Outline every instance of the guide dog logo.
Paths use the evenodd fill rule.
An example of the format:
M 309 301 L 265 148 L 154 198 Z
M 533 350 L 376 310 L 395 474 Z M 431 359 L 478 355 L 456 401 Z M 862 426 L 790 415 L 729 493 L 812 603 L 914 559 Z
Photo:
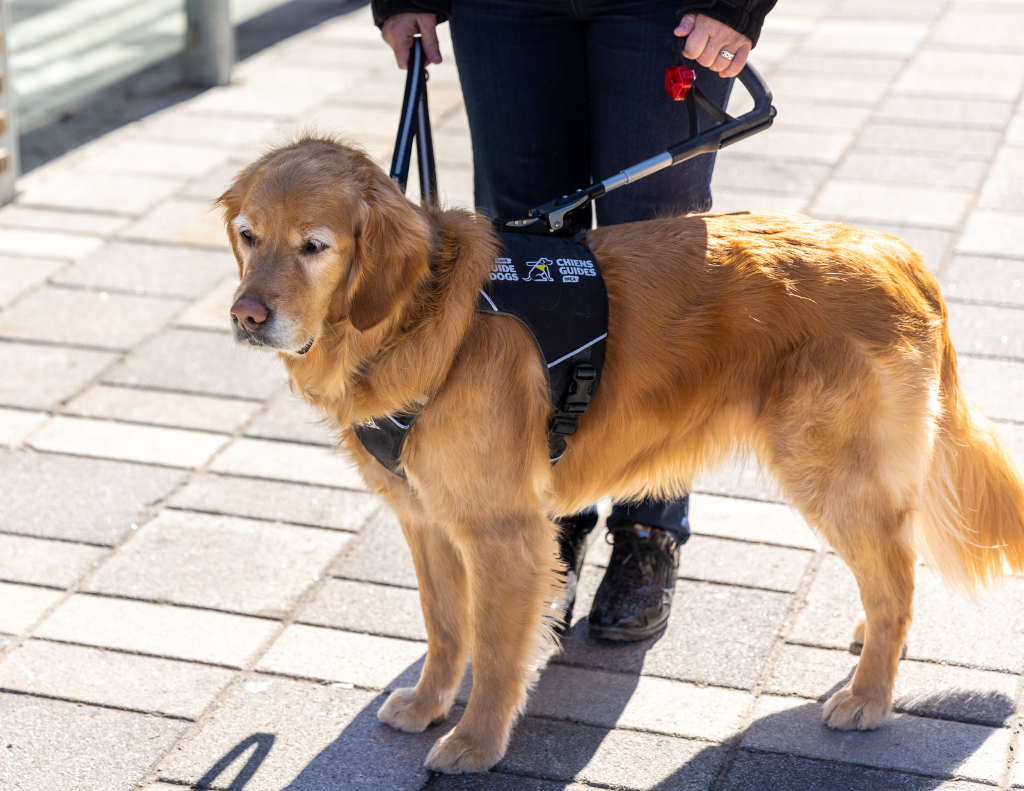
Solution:
M 527 267 L 529 267 L 528 275 L 523 280 L 531 282 L 553 282 L 554 279 L 551 273 L 550 268 L 553 262 L 549 259 L 545 257 L 533 262 L 526 262 Z

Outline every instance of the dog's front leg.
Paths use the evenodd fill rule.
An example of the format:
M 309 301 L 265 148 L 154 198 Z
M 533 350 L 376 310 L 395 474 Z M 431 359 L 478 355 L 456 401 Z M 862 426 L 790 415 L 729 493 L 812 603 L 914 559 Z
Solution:
M 503 757 L 514 720 L 524 706 L 528 689 L 553 646 L 548 619 L 544 617 L 545 604 L 555 590 L 556 546 L 554 525 L 538 514 L 506 517 L 501 523 L 462 528 L 472 539 L 459 543 L 467 565 L 473 625 L 472 665 L 473 669 L 473 689 L 464 715 L 458 725 L 434 745 L 425 762 L 431 770 L 449 773 L 486 771 Z
M 377 714 L 379 720 L 400 730 L 421 733 L 428 725 L 442 722 L 454 701 L 468 658 L 470 613 L 466 574 L 463 563 L 451 541 L 441 528 L 423 516 L 403 514 L 402 529 L 411 550 L 417 575 L 421 604 L 428 636 L 428 651 L 421 676 L 415 688 L 395 689 Z

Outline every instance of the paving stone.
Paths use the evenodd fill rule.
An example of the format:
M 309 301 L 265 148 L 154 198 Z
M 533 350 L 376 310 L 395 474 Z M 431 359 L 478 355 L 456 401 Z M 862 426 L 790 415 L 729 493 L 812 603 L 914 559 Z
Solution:
M 770 192 L 758 192 L 747 190 L 718 189 L 714 191 L 713 200 L 713 211 L 723 213 L 742 211 L 760 211 L 764 210 L 779 211 L 799 212 L 804 210 L 810 196 Z
M 90 256 L 80 261 L 55 278 L 55 282 L 74 284 L 116 290 L 133 291 L 137 294 L 176 296 L 192 299 L 202 295 L 238 268 L 231 254 L 207 249 L 115 241 L 106 245 Z
M 754 753 L 740 750 L 722 786 L 723 791 L 746 791 L 753 788 L 770 788 L 774 791 L 807 791 L 811 789 L 827 789 L 831 791 L 941 791 L 982 791 L 992 786 L 954 780 L 945 782 L 931 778 L 888 771 L 869 769 L 860 766 L 812 760 L 792 756 Z
M 795 129 L 778 126 L 744 141 L 744 153 L 748 155 L 787 157 L 796 160 L 833 164 L 837 162 L 852 140 L 852 134 L 846 131 L 826 131 Z
M 129 220 L 124 217 L 94 212 L 80 212 L 64 210 L 52 210 L 26 206 L 16 203 L 9 203 L 0 210 L 0 225 L 21 228 L 30 228 L 71 232 L 106 236 L 116 232 L 128 224 Z
M 327 681 L 347 683 L 369 688 L 386 689 L 426 655 L 426 643 L 342 631 L 314 626 L 295 624 L 287 628 L 262 658 L 256 668 L 261 671 Z
M 196 245 L 229 249 L 227 234 L 220 213 L 215 211 L 206 203 L 176 198 L 171 198 L 160 203 L 121 232 L 121 236 L 131 239 L 186 245 Z
M 960 156 L 968 158 L 984 159 L 990 157 L 995 151 L 1000 139 L 1000 132 L 986 129 L 947 127 L 930 124 L 917 124 L 873 121 L 858 135 L 858 148 L 865 149 L 891 150 L 916 155 L 932 152 L 946 156 Z
M 360 530 L 369 518 L 383 506 L 379 499 L 367 493 L 205 473 L 195 478 L 171 499 L 171 505 L 179 508 L 337 529 L 353 532 Z
M 223 759 L 245 740 L 252 739 L 267 749 L 263 762 L 255 762 L 254 772 L 245 785 L 245 791 L 277 791 L 285 787 L 307 791 L 327 791 L 343 787 L 380 791 L 419 791 L 430 774 L 422 765 L 431 744 L 447 729 L 435 727 L 416 735 L 399 732 L 376 721 L 376 712 L 386 696 L 334 685 L 327 686 L 283 679 L 259 678 L 237 687 L 213 711 L 198 734 L 170 757 L 159 773 L 162 779 L 195 784 L 205 775 L 211 783 Z M 241 760 L 225 770 L 216 781 L 217 787 L 225 787 L 240 772 Z
M 1014 101 L 1024 83 L 1024 55 L 993 51 L 987 48 L 976 52 L 984 54 L 984 58 L 971 57 L 963 47 L 959 50 L 962 54 L 960 68 L 941 79 L 935 78 L 939 71 L 948 61 L 948 47 L 934 46 L 919 51 L 894 85 L 896 92 L 946 97 Z M 998 74 L 1000 79 L 990 79 L 992 74 Z
M 821 542 L 798 513 L 787 505 L 703 494 L 692 494 L 690 498 L 689 518 L 694 535 L 706 535 L 806 549 L 817 549 Z
M 20 202 L 29 205 L 112 212 L 133 216 L 140 215 L 178 190 L 182 179 L 145 177 L 121 174 L 92 173 L 86 178 L 76 170 L 69 170 L 30 186 L 20 197 Z
M 0 227 L 0 254 L 11 256 L 39 257 L 45 259 L 60 259 L 77 260 L 93 252 L 102 245 L 103 241 L 99 236 L 52 231 L 30 230 Z
M 322 445 L 332 447 L 337 444 L 334 430 L 328 423 L 325 415 L 307 404 L 302 398 L 285 389 L 269 401 L 265 409 L 253 422 L 246 431 L 246 436 L 293 441 L 301 443 Z
M 87 350 L 59 348 L 20 343 L 0 342 L 0 370 L 4 370 L 4 376 L 0 378 L 0 403 L 20 407 L 49 409 L 54 407 L 80 390 L 117 359 L 117 354 Z
M 0 534 L 0 579 L 12 582 L 20 582 L 62 588 L 71 586 L 109 552 L 102 548 L 67 542 Z
M 960 304 L 948 304 L 948 326 L 955 348 L 962 354 L 972 354 L 1021 359 L 1024 355 L 1024 311 L 1018 308 Z
M 102 385 L 96 385 L 73 400 L 64 408 L 66 414 L 195 429 L 215 432 L 232 433 L 250 418 L 251 414 L 261 407 L 258 403 L 243 400 Z
M 783 594 L 680 580 L 676 585 L 675 601 L 684 604 L 675 608 L 664 632 L 646 640 L 633 643 L 612 643 L 588 638 L 586 618 L 604 571 L 588 567 L 581 577 L 572 627 L 563 641 L 563 652 L 557 661 L 578 666 L 628 673 L 638 673 L 701 683 L 749 689 L 755 685 L 791 604 L 791 597 Z
M 175 742 L 188 726 L 187 722 L 66 702 L 35 698 L 23 695 L 0 693 L 0 718 L 4 723 L 4 741 L 11 746 L 4 750 L 5 761 L 0 761 L 0 788 L 11 791 L 132 791 L 152 766 Z
M 727 156 L 723 153 L 717 158 L 712 183 L 713 195 L 723 188 L 804 194 L 812 193 L 830 172 L 828 166 L 803 161 L 788 161 L 779 157 L 761 157 L 745 156 L 738 153 Z
M 63 267 L 67 266 L 67 261 L 26 258 L 7 256 L 0 256 L 0 309 L 10 304 L 18 297 L 42 283 L 48 278 Z
M 786 68 L 773 72 L 771 87 L 781 95 L 797 95 L 808 98 L 827 101 L 839 98 L 845 103 L 871 105 L 877 102 L 886 92 L 890 81 L 887 76 L 859 73 L 796 72 Z
M 30 639 L 0 662 L 0 688 L 134 710 L 166 714 L 193 719 L 197 718 L 234 676 L 234 671 L 196 664 Z
M 229 440 L 224 435 L 177 429 L 121 423 L 110 421 L 57 416 L 32 437 L 29 444 L 38 450 L 188 468 L 201 466 Z
M 992 47 L 1021 49 L 1021 39 L 1024 35 L 1024 14 L 1020 13 L 1020 7 L 1006 6 L 997 10 L 992 8 L 973 9 L 953 7 L 941 20 L 929 36 L 930 43 L 949 44 L 965 48 L 988 48 Z
M 279 623 L 275 621 L 177 606 L 171 606 L 82 594 L 75 594 L 59 607 L 34 633 L 38 637 L 154 655 L 238 667 L 244 665 L 267 639 L 279 629 Z
M 1002 212 L 987 208 L 975 210 L 971 212 L 957 245 L 957 252 L 963 252 L 1018 257 L 1022 257 L 1022 246 L 1020 241 L 1024 236 L 1024 212 Z
M 863 105 L 836 104 L 828 102 L 806 100 L 799 95 L 777 96 L 773 94 L 773 102 L 788 125 L 811 130 L 847 132 L 852 129 L 859 129 L 871 114 L 871 108 Z M 723 149 L 719 156 L 727 151 L 734 156 L 742 155 L 741 150 Z M 715 174 L 717 175 L 719 165 L 716 159 Z M 735 91 L 732 96 L 737 96 L 740 91 Z
M 1024 212 L 1024 189 L 1021 176 L 1003 176 L 997 169 L 992 174 L 986 181 L 976 203 L 977 207 L 1001 209 L 1018 212 Z
M 129 349 L 165 323 L 185 305 L 181 300 L 152 298 L 61 288 L 46 287 L 28 295 L 0 314 L 0 335 L 8 338 L 38 340 L 114 349 Z
M 636 675 L 613 673 L 559 665 L 548 665 L 527 704 L 527 713 L 531 715 L 578 722 L 608 728 L 641 728 L 650 732 L 714 741 L 728 740 L 738 731 L 751 698 L 747 692 L 711 687 L 700 687 L 682 682 Z
M 970 667 L 1011 672 L 1017 672 L 1024 657 L 1024 578 L 1010 578 L 999 587 L 979 595 L 973 602 L 947 589 L 931 569 L 919 565 L 917 572 L 913 623 L 907 641 L 907 658 L 940 662 L 945 661 Z M 855 624 L 862 614 L 856 585 L 852 574 L 836 556 L 829 556 L 823 561 L 809 592 L 806 606 L 798 616 L 788 640 L 793 643 L 834 648 L 847 648 L 850 644 Z
M 1014 713 L 1014 700 L 1019 679 L 1017 675 L 970 669 L 941 664 L 918 662 L 907 659 L 900 663 L 895 685 L 893 706 L 896 710 L 920 715 L 1002 727 Z M 815 698 L 822 702 L 849 680 L 859 658 L 846 651 L 786 645 L 777 659 L 771 680 L 765 686 L 765 693 Z
M 369 583 L 332 579 L 321 588 L 316 597 L 300 611 L 297 620 L 304 623 L 387 636 L 426 641 L 427 637 L 419 596 L 416 592 L 408 589 Z M 0 575 L 4 571 L 0 565 Z
M 49 417 L 48 413 L 0 408 L 0 446 L 12 447 L 17 445 L 46 421 Z
M 873 78 L 896 76 L 905 65 L 905 59 L 900 57 L 870 56 L 857 56 L 849 53 L 833 54 L 798 49 L 779 65 L 778 72 L 784 74 L 832 75 L 847 78 L 851 75 L 863 75 Z M 814 26 L 814 20 L 808 17 L 788 17 L 796 22 L 796 26 L 802 28 L 799 33 L 808 33 Z M 775 80 L 772 85 L 775 94 Z M 835 92 L 843 95 L 842 90 Z M 766 25 L 762 31 L 770 27 Z
M 887 189 L 886 184 L 899 183 L 967 190 L 974 190 L 985 175 L 988 163 L 980 160 L 933 156 L 918 156 L 906 154 L 889 154 L 872 151 L 861 151 L 854 149 L 844 160 L 835 174 L 838 179 L 882 182 L 875 185 L 875 189 Z
M 226 335 L 188 329 L 170 329 L 134 350 L 124 362 L 113 369 L 103 379 L 108 383 L 261 400 L 265 400 L 280 388 L 284 380 L 284 368 L 274 356 L 241 347 Z
M 78 168 L 84 173 L 123 173 L 141 176 L 157 176 L 177 178 L 201 175 L 221 163 L 231 155 L 230 149 L 173 140 L 149 140 L 138 137 L 118 140 L 116 144 L 107 146 L 82 160 Z
M 89 591 L 280 618 L 316 579 L 350 537 L 340 532 L 177 511 L 164 511 L 148 524 L 89 580 L 86 587 Z
M 191 181 L 176 195 L 180 198 L 213 203 L 226 191 L 247 164 L 258 157 L 261 152 L 257 151 L 254 156 L 245 161 L 235 158 L 242 152 L 236 152 L 232 159 Z
M 796 699 L 765 696 L 759 700 L 755 721 L 748 729 L 743 741 L 744 747 L 770 752 L 785 752 L 811 758 L 845 761 L 878 768 L 901 770 L 941 777 L 954 777 L 998 783 L 1002 776 L 1010 738 L 1010 730 L 917 717 L 907 714 L 895 715 L 881 728 L 868 732 L 834 732 L 821 724 L 821 705 Z
M 928 31 L 928 25 L 919 22 L 837 19 L 825 19 L 803 40 L 802 45 L 805 49 L 815 51 L 821 50 L 832 54 L 847 51 L 863 56 L 874 53 L 886 56 L 907 56 L 913 53 Z
M 365 77 L 365 72 L 352 70 L 329 85 L 316 70 L 293 67 L 281 67 L 270 74 L 264 73 L 261 79 L 252 79 L 208 90 L 191 102 L 191 110 L 225 115 L 261 116 L 265 119 L 285 119 L 302 114 L 333 93 L 341 93 L 349 85 Z
M 340 450 L 288 442 L 243 438 L 233 441 L 213 462 L 210 467 L 211 471 L 238 475 L 329 486 L 366 491 L 366 487 L 358 470 Z
M 999 419 L 1024 421 L 1024 369 L 1019 362 L 1008 360 L 994 360 L 961 356 L 958 360 L 958 369 L 962 384 L 969 399 L 979 404 L 990 419 Z
M 660 791 L 701 791 L 710 787 L 725 757 L 725 749 L 712 744 L 646 733 L 598 728 L 568 723 L 528 718 L 516 725 L 506 756 L 495 770 L 565 781 L 577 780 L 609 787 L 643 790 L 656 788 Z
M 195 301 L 174 320 L 175 325 L 225 332 L 230 332 L 230 319 L 229 312 L 234 300 L 234 295 L 239 285 L 239 277 L 235 274 L 227 277 L 200 299 Z
M 684 578 L 755 587 L 795 593 L 805 568 L 813 555 L 806 551 L 699 536 L 693 536 L 681 554 L 679 575 Z
M 933 97 L 891 93 L 875 111 L 874 116 L 879 119 L 915 122 L 929 122 L 1001 129 L 1008 123 L 1013 111 L 1013 102 L 987 99 L 957 98 L 946 95 Z
M 374 516 L 372 526 L 367 530 L 359 544 L 348 554 L 334 575 L 338 577 L 412 588 L 417 588 L 417 580 L 411 554 L 396 517 L 390 508 L 383 508 Z
M 834 179 L 826 185 L 811 208 L 811 214 L 849 220 L 870 220 L 923 225 L 955 229 L 972 201 L 973 193 L 930 187 L 921 187 L 888 183 L 875 183 Z
M 586 791 L 594 786 L 573 783 L 555 782 L 514 775 L 499 774 L 493 771 L 486 776 L 485 781 L 481 781 L 480 775 L 435 775 L 430 785 L 431 791 L 475 791 L 481 788 L 481 783 L 485 782 L 487 791 Z
M 988 301 L 1014 305 L 1024 306 L 1024 259 L 1011 259 L 969 255 L 955 255 L 939 281 L 947 299 Z
M 377 137 L 392 142 L 394 141 L 398 117 L 392 108 L 330 104 L 318 106 L 303 114 L 284 133 L 295 135 L 303 130 L 314 129 L 322 133 L 356 137 L 360 139 Z M 435 145 L 435 156 L 444 159 L 439 155 L 443 148 L 437 144 L 444 135 L 439 129 L 432 139 Z
M 0 460 L 0 490 L 5 494 L 0 500 L 0 530 L 9 533 L 113 545 L 129 530 L 131 524 L 141 522 L 146 508 L 165 497 L 183 481 L 185 475 L 177 470 L 110 461 L 20 451 Z
M 38 587 L 0 582 L 0 632 L 17 635 L 25 632 L 53 605 L 65 594 L 61 591 Z
M 143 139 L 170 140 L 229 148 L 235 151 L 239 147 L 260 141 L 277 128 L 277 123 L 270 119 L 248 118 L 237 118 L 187 112 L 171 112 L 151 119 L 140 126 Z
M 1006 444 L 1012 459 L 1019 469 L 1024 469 L 1024 425 L 1001 422 L 995 422 L 993 424 L 997 432 Z

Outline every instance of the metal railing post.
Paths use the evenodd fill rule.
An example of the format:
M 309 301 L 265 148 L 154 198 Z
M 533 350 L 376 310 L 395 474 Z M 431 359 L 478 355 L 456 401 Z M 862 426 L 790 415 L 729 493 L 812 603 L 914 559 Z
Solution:
M 0 205 L 8 203 L 15 198 L 15 183 L 20 171 L 20 159 L 18 129 L 16 110 L 16 99 L 10 77 L 8 41 L 8 34 L 10 30 L 10 9 L 8 0 L 0 0 Z
M 190 84 L 205 86 L 224 85 L 230 81 L 231 72 L 236 56 L 235 31 L 230 18 L 230 0 L 185 0 L 187 27 L 185 49 L 183 59 L 185 81 Z

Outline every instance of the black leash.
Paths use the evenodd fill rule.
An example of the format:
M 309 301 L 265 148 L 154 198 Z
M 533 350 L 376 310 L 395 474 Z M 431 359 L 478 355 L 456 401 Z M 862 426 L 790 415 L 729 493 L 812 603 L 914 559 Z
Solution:
M 438 205 L 437 182 L 426 89 L 427 79 L 426 60 L 421 37 L 414 37 L 408 65 L 408 71 L 398 133 L 389 175 L 405 194 L 411 162 L 412 144 L 415 139 L 417 151 L 417 163 L 420 180 L 421 199 L 429 205 Z

